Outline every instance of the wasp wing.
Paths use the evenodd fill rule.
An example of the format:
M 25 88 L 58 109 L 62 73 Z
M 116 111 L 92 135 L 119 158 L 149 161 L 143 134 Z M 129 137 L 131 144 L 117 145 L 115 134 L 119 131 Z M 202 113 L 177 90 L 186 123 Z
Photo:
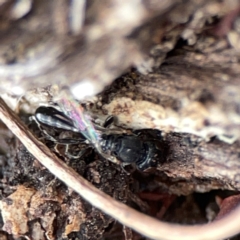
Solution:
M 85 113 L 83 108 L 80 104 L 73 100 L 69 100 L 65 98 L 62 98 L 58 103 L 64 114 L 72 120 L 75 128 L 77 128 L 86 138 L 88 140 L 94 144 L 98 144 L 100 136 L 94 127 L 93 123 L 91 122 L 91 118 Z

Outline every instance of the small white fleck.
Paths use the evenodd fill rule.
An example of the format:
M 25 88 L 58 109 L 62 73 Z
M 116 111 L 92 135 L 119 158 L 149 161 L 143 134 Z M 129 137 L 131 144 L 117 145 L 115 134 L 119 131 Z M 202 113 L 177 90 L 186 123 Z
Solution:
M 10 16 L 14 19 L 18 19 L 21 18 L 27 14 L 31 10 L 32 6 L 32 0 L 17 0 L 13 6 L 10 12 Z
M 18 95 L 19 95 L 19 96 L 24 94 L 25 90 L 24 92 L 24 89 L 19 86 L 14 86 L 14 88 L 13 86 L 11 90 L 13 94 Z
M 78 100 L 82 100 L 87 97 L 92 96 L 95 94 L 94 87 L 92 83 L 88 80 L 87 79 L 71 86 L 70 89 L 70 90 L 74 97 Z

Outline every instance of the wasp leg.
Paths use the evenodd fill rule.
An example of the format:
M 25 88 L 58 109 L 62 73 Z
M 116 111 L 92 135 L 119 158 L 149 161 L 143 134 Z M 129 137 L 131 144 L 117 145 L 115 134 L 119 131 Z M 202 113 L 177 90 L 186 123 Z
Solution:
M 115 121 L 115 120 L 114 116 L 111 115 L 107 117 L 104 122 L 103 125 L 104 128 L 109 128 Z
M 69 158 L 72 159 L 76 159 L 80 158 L 85 155 L 86 152 L 89 148 L 84 149 L 80 151 L 77 155 L 70 154 L 69 151 L 69 145 L 66 145 L 65 151 L 65 155 Z
M 101 156 L 106 159 L 113 163 L 114 163 L 118 165 L 122 164 L 121 163 L 117 158 L 113 156 L 109 153 L 104 153 L 102 150 L 101 146 L 97 143 L 95 144 L 94 145 L 95 148 Z
M 104 153 L 103 152 L 98 150 L 98 152 L 102 157 L 115 164 L 120 165 L 121 163 L 117 158 L 108 154 Z
M 58 142 L 57 139 L 56 139 L 49 134 L 46 130 L 42 128 L 38 121 L 36 120 L 35 116 L 32 116 L 28 119 L 31 121 L 35 121 L 35 122 L 40 130 L 45 134 L 47 139 L 54 142 Z
M 115 164 L 119 167 L 120 167 L 123 172 L 125 172 L 126 175 L 129 175 L 133 173 L 136 168 L 135 167 L 132 171 L 128 171 L 124 168 L 126 165 L 130 165 L 128 164 L 126 164 L 119 161 L 116 157 L 110 156 L 108 154 L 102 153 L 99 152 L 100 155 L 105 159 Z
M 70 145 L 75 144 L 84 143 L 87 141 L 83 139 L 78 139 L 64 138 L 60 139 L 58 138 L 54 138 L 56 143 L 64 145 Z
M 58 143 L 54 146 L 54 151 L 64 157 L 66 157 L 66 162 L 68 165 L 72 158 L 73 159 L 78 159 L 83 156 L 86 152 L 86 149 L 83 150 L 78 153 L 77 155 L 73 155 L 69 153 L 69 145 L 71 144 L 65 144 L 65 148 L 64 153 L 61 153 L 58 148 L 59 145 L 62 145 Z
M 136 166 L 134 165 L 130 166 L 133 167 L 129 170 L 127 170 L 126 171 L 125 166 L 129 166 L 131 164 L 125 163 L 121 163 L 121 165 L 120 165 L 122 170 L 128 175 L 130 175 L 136 170 Z

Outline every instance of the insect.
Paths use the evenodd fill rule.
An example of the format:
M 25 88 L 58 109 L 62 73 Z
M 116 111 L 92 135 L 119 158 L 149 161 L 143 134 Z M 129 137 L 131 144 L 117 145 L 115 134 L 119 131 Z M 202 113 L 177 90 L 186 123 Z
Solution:
M 143 171 L 151 167 L 155 167 L 158 161 L 163 161 L 164 151 L 159 140 L 149 138 L 139 130 L 130 135 L 125 133 L 115 133 L 114 131 L 106 129 L 107 125 L 106 123 L 103 127 L 93 124 L 89 116 L 85 114 L 82 108 L 68 100 L 64 99 L 59 103 L 60 111 L 53 107 L 49 106 L 48 107 L 42 106 L 37 109 L 35 113 L 35 119 L 39 125 L 61 129 L 79 133 L 79 139 L 65 139 L 57 140 L 50 137 L 51 140 L 64 144 L 74 144 L 78 142 L 84 142 L 93 146 L 98 152 L 102 156 L 112 162 L 123 165 L 134 164 L 139 170 Z M 108 117 L 107 122 L 113 122 Z
M 110 135 L 103 134 L 101 141 L 101 147 L 104 152 L 108 151 L 112 154 L 124 164 L 135 164 L 138 169 L 142 171 L 152 167 L 156 167 L 158 161 L 163 161 L 163 149 L 162 149 L 156 145 L 156 140 L 152 141 L 151 139 L 146 141 L 139 136 L 134 134 L 135 135 L 119 134 L 108 134 Z

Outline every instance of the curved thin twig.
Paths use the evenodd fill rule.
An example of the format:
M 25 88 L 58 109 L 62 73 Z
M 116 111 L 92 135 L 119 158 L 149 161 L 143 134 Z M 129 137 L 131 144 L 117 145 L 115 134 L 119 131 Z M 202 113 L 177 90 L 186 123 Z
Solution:
M 96 188 L 86 180 L 77 174 L 76 172 L 61 161 L 42 143 L 37 140 L 21 122 L 17 115 L 6 105 L 4 101 L 0 98 L 0 118 L 15 135 L 16 135 L 29 151 L 32 154 L 51 172 L 62 181 L 94 206 L 116 219 L 123 224 L 152 239 L 161 240 L 189 240 L 193 239 L 197 240 L 206 239 L 211 240 L 227 238 L 239 232 L 240 212 L 240 207 L 225 217 L 212 223 L 201 225 L 189 226 L 185 226 L 174 224 L 165 223 L 143 214 L 115 200 Z

